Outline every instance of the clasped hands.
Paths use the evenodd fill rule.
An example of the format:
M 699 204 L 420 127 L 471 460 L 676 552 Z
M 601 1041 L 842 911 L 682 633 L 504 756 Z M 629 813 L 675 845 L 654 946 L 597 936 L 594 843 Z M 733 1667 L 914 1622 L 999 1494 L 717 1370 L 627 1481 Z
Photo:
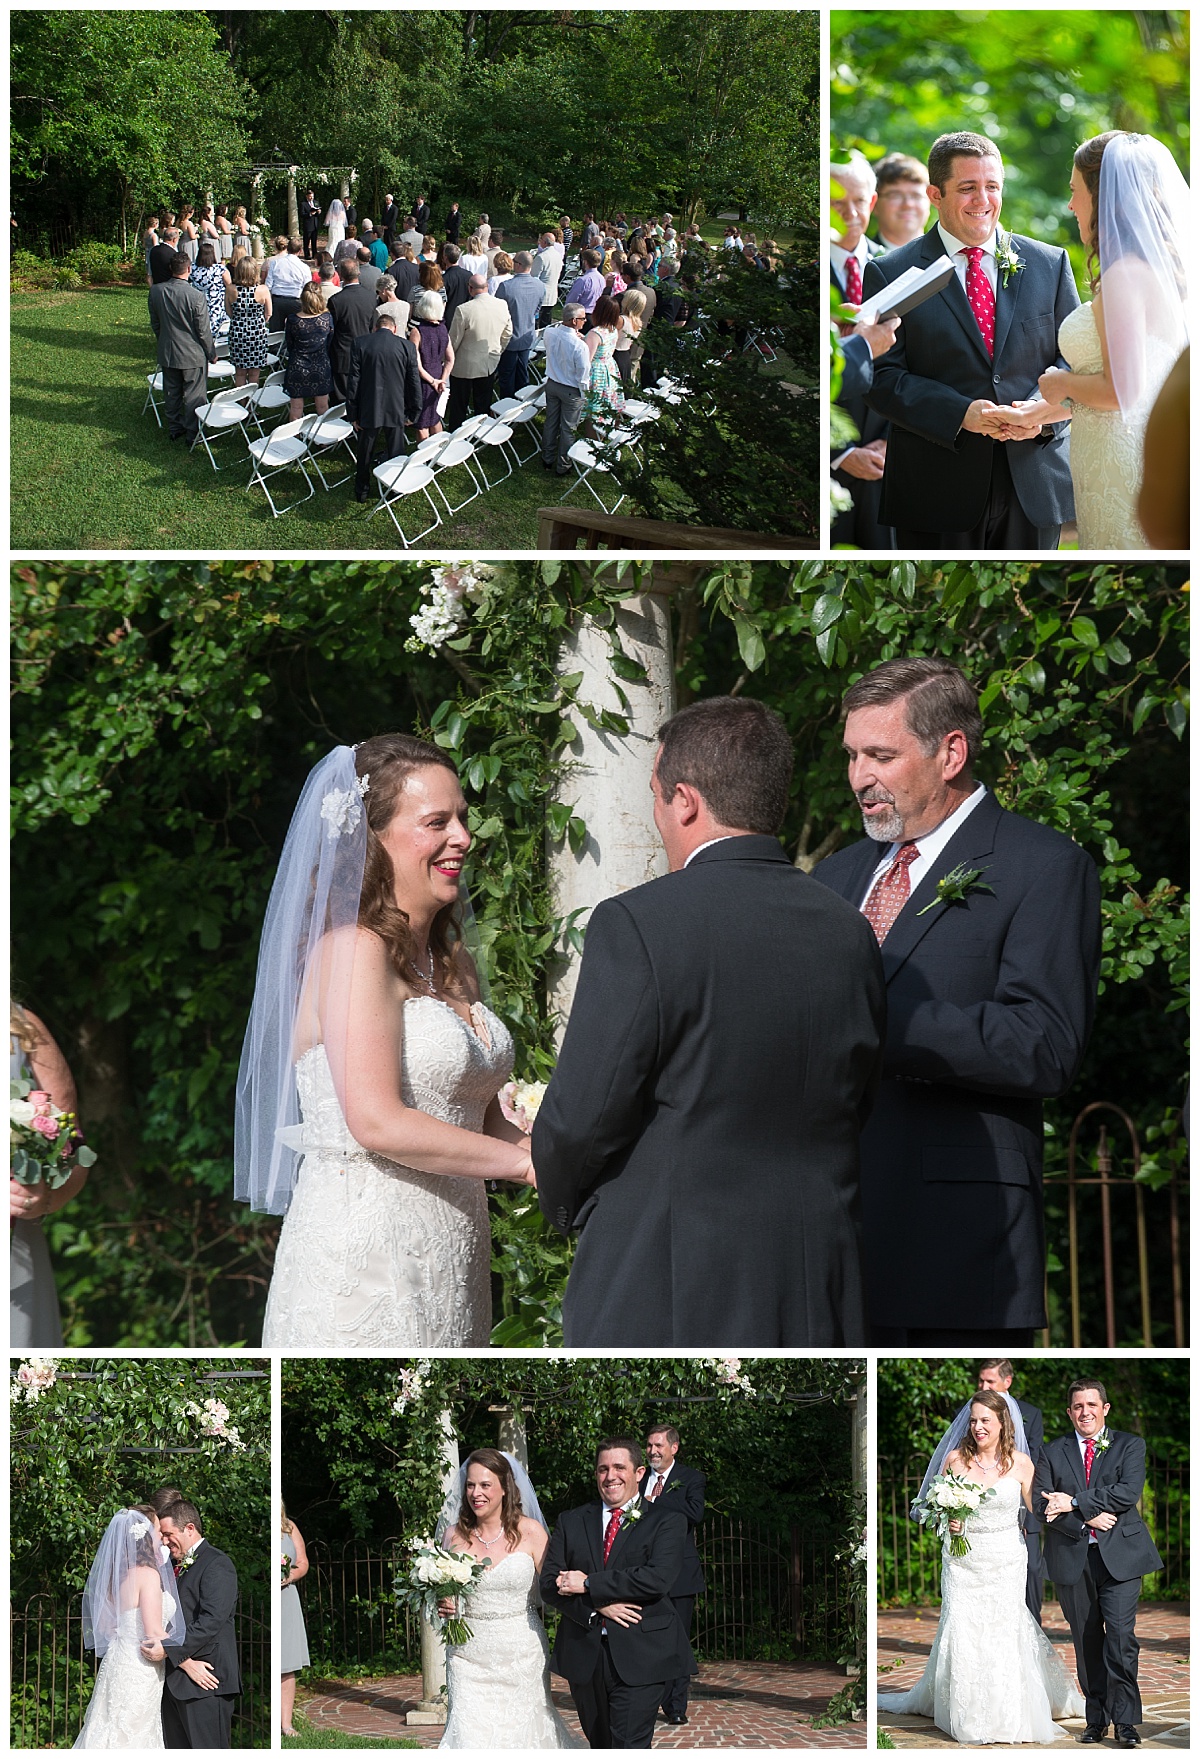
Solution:
M 634 1603 L 614 1602 L 597 1608 L 598 1615 L 606 1620 L 625 1627 L 636 1625 L 642 1619 L 642 1608 Z M 562 1596 L 576 1595 L 585 1593 L 586 1576 L 584 1572 L 563 1570 L 556 1577 L 556 1587 Z
M 1002 441 L 1034 439 L 1044 426 L 1069 419 L 1071 411 L 1060 402 L 1069 375 L 1058 368 L 1050 368 L 1038 377 L 1039 396 L 1007 405 L 998 405 L 987 399 L 978 399 L 970 404 L 963 421 L 963 428 Z
M 1071 1512 L 1071 1497 L 1064 1492 L 1050 1491 L 1042 1491 L 1042 1495 L 1046 1505 L 1045 1513 L 1048 1521 L 1055 1519 L 1058 1515 Z M 1098 1532 L 1107 1532 L 1115 1526 L 1118 1518 L 1115 1514 L 1103 1510 L 1085 1523 Z

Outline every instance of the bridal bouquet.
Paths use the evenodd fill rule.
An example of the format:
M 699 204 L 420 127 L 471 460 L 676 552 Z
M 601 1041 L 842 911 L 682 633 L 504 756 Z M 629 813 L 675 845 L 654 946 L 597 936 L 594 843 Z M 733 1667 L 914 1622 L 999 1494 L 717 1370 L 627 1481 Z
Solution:
M 32 1089 L 29 1080 L 20 1079 L 10 1082 L 10 1104 L 11 1174 L 18 1182 L 27 1186 L 44 1183 L 54 1190 L 66 1183 L 76 1163 L 86 1167 L 92 1166 L 98 1157 L 87 1147 L 76 1125 L 76 1113 L 55 1110 L 50 1094 Z
M 985 1488 L 970 1481 L 963 1474 L 947 1473 L 932 1480 L 924 1497 L 913 1504 L 912 1513 L 919 1524 L 932 1526 L 939 1539 L 944 1540 L 948 1537 L 951 1557 L 965 1557 L 971 1548 L 966 1534 L 949 1534 L 949 1523 L 953 1519 L 965 1522 L 996 1494 L 995 1487 Z
M 412 1561 L 408 1575 L 397 1580 L 394 1593 L 399 1604 L 421 1613 L 432 1622 L 437 1619 L 437 1601 L 448 1596 L 457 1599 L 473 1587 L 488 1567 L 487 1561 L 474 1558 L 471 1554 L 444 1548 L 427 1538 L 415 1542 L 412 1548 Z M 466 1643 L 472 1635 L 470 1627 L 462 1616 L 456 1614 L 444 1620 L 440 1633 L 443 1641 L 457 1646 Z
M 539 1081 L 525 1083 L 510 1080 L 500 1089 L 499 1100 L 504 1118 L 527 1134 L 531 1133 L 547 1084 Z

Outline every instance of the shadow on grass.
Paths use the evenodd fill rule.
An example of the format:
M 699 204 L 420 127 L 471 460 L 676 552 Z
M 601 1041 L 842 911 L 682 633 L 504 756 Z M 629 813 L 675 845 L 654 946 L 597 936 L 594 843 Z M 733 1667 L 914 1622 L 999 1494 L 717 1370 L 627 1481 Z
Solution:
M 13 322 L 10 326 L 10 339 L 23 339 L 38 348 L 50 347 L 98 353 L 146 362 L 146 372 L 154 370 L 156 350 L 155 340 L 147 317 L 144 335 L 140 335 L 132 328 L 111 332 L 86 329 L 55 329 L 49 334 L 45 328 Z

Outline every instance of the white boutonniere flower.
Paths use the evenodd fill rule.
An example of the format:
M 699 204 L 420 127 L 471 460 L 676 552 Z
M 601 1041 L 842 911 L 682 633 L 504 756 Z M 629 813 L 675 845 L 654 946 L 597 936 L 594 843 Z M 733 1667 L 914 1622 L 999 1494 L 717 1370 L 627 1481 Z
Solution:
M 642 1517 L 644 1513 L 644 1506 L 640 1499 L 623 1512 L 621 1527 L 635 1525 Z
M 1017 253 L 1012 241 L 1012 235 L 998 234 L 997 239 L 996 257 L 997 267 L 1001 275 L 1001 287 L 1006 288 L 1011 277 L 1021 272 L 1025 265 Z
M 1105 1425 L 1096 1437 L 1094 1443 L 1094 1451 L 1097 1453 L 1102 1453 L 1107 1451 L 1111 1445 L 1111 1436 Z

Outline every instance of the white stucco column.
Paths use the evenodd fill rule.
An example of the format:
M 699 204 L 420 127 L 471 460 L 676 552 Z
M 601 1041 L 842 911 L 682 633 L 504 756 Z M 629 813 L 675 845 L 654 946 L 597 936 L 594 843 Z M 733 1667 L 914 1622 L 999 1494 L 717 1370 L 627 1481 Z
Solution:
M 415 1725 L 443 1723 L 446 1716 L 446 1651 L 437 1625 L 422 1616 L 420 1629 L 422 1680 L 422 1698 L 418 1706 L 407 1713 L 405 1721 Z M 443 1411 L 440 1416 L 444 1464 L 443 1479 L 443 1493 L 448 1492 L 455 1481 L 459 1467 L 459 1450 L 450 1411 Z
M 298 208 L 296 177 L 297 167 L 291 166 L 288 171 L 287 194 L 287 230 L 289 238 L 301 236 Z
M 564 639 L 557 666 L 560 677 L 583 672 L 578 695 L 591 706 L 626 714 L 630 730 L 625 736 L 596 730 L 577 712 L 571 717 L 577 730 L 573 745 L 563 753 L 567 771 L 559 783 L 557 799 L 570 805 L 587 826 L 587 839 L 577 853 L 566 838 L 548 848 L 548 872 L 555 913 L 563 918 L 580 909 L 577 925 L 583 928 L 594 904 L 667 872 L 666 859 L 653 822 L 650 784 L 657 744 L 657 730 L 674 710 L 673 661 L 668 600 L 662 593 L 647 592 L 625 601 L 615 616 L 624 651 L 645 666 L 646 683 L 620 683 L 630 705 L 624 709 L 610 667 L 611 646 L 608 632 L 585 617 Z M 558 1015 L 560 1041 L 575 989 L 579 955 L 565 957 L 551 974 L 549 1002 Z

